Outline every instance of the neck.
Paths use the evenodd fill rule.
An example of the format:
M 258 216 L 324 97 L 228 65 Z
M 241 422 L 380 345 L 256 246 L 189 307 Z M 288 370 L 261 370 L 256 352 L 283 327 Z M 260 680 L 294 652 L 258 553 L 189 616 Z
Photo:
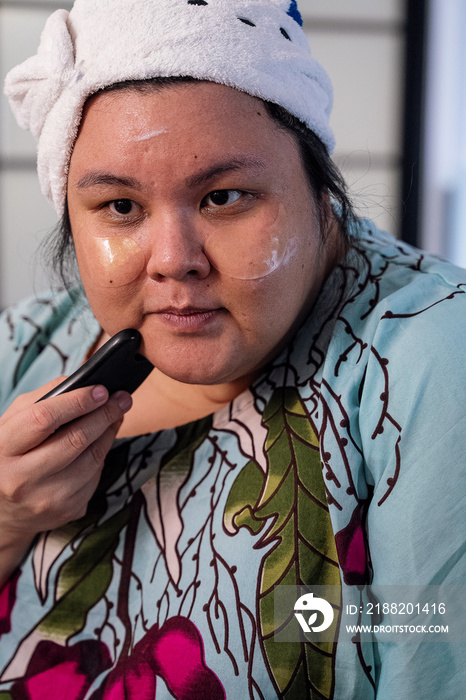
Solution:
M 244 377 L 240 380 L 224 384 L 210 385 L 185 384 L 169 377 L 155 368 L 146 380 L 133 394 L 133 406 L 125 416 L 117 437 L 128 437 L 175 427 L 203 418 L 214 413 L 230 403 L 237 396 L 248 387 L 254 377 Z
M 204 385 L 200 384 L 190 384 L 179 381 L 170 377 L 155 369 L 148 378 L 151 382 L 153 389 L 157 391 L 157 395 L 162 395 L 171 401 L 175 401 L 183 404 L 190 405 L 194 402 L 198 404 L 212 407 L 212 412 L 228 404 L 248 387 L 254 379 L 254 376 L 245 376 L 233 381 L 221 384 Z

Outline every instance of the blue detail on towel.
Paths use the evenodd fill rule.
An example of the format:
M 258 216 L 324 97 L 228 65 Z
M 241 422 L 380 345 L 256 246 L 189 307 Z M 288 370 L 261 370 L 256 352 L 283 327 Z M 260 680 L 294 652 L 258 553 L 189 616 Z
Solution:
M 298 9 L 297 2 L 296 0 L 291 0 L 290 6 L 287 12 L 287 14 L 295 20 L 299 25 L 299 26 L 303 26 L 303 21 L 300 13 Z

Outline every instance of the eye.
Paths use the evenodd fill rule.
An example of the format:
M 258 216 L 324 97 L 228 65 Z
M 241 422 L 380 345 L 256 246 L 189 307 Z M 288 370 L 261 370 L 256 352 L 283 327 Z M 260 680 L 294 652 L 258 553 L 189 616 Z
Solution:
M 204 198 L 203 203 L 208 206 L 223 206 L 233 204 L 241 198 L 244 193 L 238 190 L 232 190 L 226 189 L 224 190 L 217 190 L 210 193 Z
M 116 215 L 125 216 L 136 213 L 136 203 L 129 199 L 118 199 L 110 202 L 108 204 L 109 209 L 112 214 Z

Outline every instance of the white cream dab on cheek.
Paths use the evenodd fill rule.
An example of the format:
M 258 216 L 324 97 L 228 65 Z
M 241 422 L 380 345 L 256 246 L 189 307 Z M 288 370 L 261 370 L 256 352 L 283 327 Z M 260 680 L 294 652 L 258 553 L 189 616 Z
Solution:
M 242 236 L 235 240 L 208 241 L 206 245 L 206 254 L 212 265 L 222 274 L 236 279 L 249 280 L 257 279 L 269 275 L 281 265 L 287 249 L 286 241 L 282 241 L 275 236 L 262 235 L 253 242 Z
M 272 273 L 290 258 L 293 239 L 289 239 L 289 232 L 284 222 L 284 212 L 281 204 L 262 213 L 239 226 L 237 225 L 231 230 L 224 229 L 212 232 L 205 241 L 205 252 L 212 265 L 222 274 L 235 279 L 246 280 L 260 279 Z
M 264 261 L 268 268 L 268 272 L 270 273 L 277 269 L 280 265 L 282 262 L 279 257 L 278 250 L 273 250 L 271 253 L 270 257 Z

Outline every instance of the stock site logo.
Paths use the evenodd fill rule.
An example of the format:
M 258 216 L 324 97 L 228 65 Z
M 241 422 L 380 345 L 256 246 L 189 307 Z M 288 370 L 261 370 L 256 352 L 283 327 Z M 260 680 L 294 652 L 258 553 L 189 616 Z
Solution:
M 329 628 L 333 621 L 334 613 L 332 606 L 324 598 L 314 597 L 314 593 L 308 593 L 301 596 L 296 602 L 294 606 L 295 616 L 299 623 L 302 629 L 305 633 L 316 632 L 321 632 Z M 317 621 L 319 611 L 323 616 L 323 621 L 319 626 L 314 626 Z M 303 612 L 309 614 L 307 623 Z

